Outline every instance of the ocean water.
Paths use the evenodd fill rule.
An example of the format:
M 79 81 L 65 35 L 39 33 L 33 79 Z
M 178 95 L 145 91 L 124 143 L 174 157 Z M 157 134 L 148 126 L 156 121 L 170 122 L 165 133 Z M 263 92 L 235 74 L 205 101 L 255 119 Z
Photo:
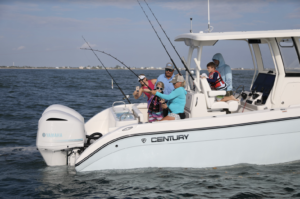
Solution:
M 0 75 L 0 198 L 229 198 L 233 199 L 244 198 L 300 198 L 300 162 L 277 165 L 262 166 L 252 165 L 237 165 L 230 167 L 199 169 L 171 168 L 156 168 L 76 173 L 74 167 L 48 167 L 39 153 L 36 149 L 36 137 L 38 121 L 43 111 L 51 104 L 62 104 L 70 107 L 82 114 L 86 121 L 100 111 L 111 106 L 114 101 L 118 101 L 124 98 L 115 85 L 111 89 L 111 80 L 104 70 L 18 70 L 2 69 Z M 138 83 L 137 78 L 130 72 L 126 70 L 110 71 L 126 94 L 132 94 Z M 249 89 L 254 71 L 233 71 L 234 87 L 244 85 L 245 89 Z M 135 73 L 143 73 L 150 78 L 155 78 L 164 71 L 148 71 L 142 70 Z M 147 98 L 136 100 L 131 97 L 131 103 L 142 102 Z

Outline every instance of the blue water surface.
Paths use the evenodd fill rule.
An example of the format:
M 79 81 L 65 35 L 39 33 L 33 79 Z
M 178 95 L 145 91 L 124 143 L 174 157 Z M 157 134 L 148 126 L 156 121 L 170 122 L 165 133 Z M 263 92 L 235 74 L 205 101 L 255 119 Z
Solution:
M 86 121 L 99 112 L 111 106 L 113 102 L 123 100 L 123 96 L 115 85 L 111 89 L 111 79 L 104 70 L 67 70 L 1 69 L 0 74 L 0 189 L 0 198 L 230 198 L 234 199 L 241 198 L 295 198 L 300 197 L 300 163 L 294 163 L 268 166 L 240 165 L 230 167 L 203 169 L 181 169 L 157 168 L 76 173 L 74 167 L 48 167 L 39 153 L 36 149 L 36 137 L 38 121 L 42 113 L 50 104 L 63 104 L 76 110 L 83 115 Z M 122 88 L 126 94 L 131 94 L 138 85 L 137 78 L 127 70 L 110 70 L 113 76 Z M 250 87 L 253 71 L 233 71 L 234 85 L 235 89 L 238 85 L 245 85 L 246 90 Z M 143 73 L 150 78 L 155 78 L 164 71 L 157 70 L 142 70 L 135 73 Z M 130 100 L 134 103 L 147 101 L 145 97 L 135 100 L 131 95 Z

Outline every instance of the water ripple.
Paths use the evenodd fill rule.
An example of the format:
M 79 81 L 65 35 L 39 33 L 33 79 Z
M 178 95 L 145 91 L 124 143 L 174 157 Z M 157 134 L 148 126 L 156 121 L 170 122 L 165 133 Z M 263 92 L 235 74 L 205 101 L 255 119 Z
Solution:
M 76 110 L 83 115 L 86 121 L 100 111 L 111 106 L 114 101 L 122 100 L 123 96 L 116 87 L 111 90 L 111 80 L 103 70 L 94 71 L 90 70 L 1 70 L 0 77 L 0 111 L 0 193 L 2 198 L 129 198 L 229 198 L 233 199 L 242 198 L 300 198 L 300 162 L 287 164 L 266 166 L 246 165 L 237 165 L 229 167 L 198 169 L 170 168 L 156 168 L 125 170 L 101 171 L 94 172 L 76 173 L 74 167 L 47 167 L 35 146 L 38 121 L 43 111 L 51 104 L 63 104 Z M 131 94 L 137 84 L 136 77 L 127 71 L 110 71 L 117 80 L 126 94 Z M 233 71 L 234 77 L 239 77 L 243 82 L 234 79 L 235 88 L 241 84 L 249 86 L 252 79 L 252 71 Z M 144 71 L 136 71 L 136 73 L 144 73 L 151 78 L 157 77 L 162 71 Z M 130 99 L 134 103 L 146 101 L 144 97 L 138 100 Z

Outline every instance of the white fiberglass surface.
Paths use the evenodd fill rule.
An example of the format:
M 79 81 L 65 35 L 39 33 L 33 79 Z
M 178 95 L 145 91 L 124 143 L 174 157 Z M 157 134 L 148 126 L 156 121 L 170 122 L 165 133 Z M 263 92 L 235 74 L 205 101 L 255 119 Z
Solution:
M 189 131 L 155 135 L 148 134 L 119 140 L 103 149 L 75 168 L 79 171 L 89 171 L 103 169 L 125 169 L 149 167 L 192 167 L 196 168 L 207 167 L 232 165 L 241 163 L 262 164 L 270 164 L 287 162 L 299 159 L 299 145 L 297 141 L 300 137 L 299 131 L 297 129 L 297 124 L 299 120 L 284 121 L 258 124 L 246 126 L 239 126 L 222 129 L 214 129 L 198 131 Z

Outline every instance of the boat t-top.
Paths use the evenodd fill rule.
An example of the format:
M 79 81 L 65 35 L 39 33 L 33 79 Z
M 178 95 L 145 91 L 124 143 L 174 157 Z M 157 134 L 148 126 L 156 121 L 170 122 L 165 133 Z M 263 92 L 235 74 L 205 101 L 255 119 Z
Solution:
M 299 60 L 300 42 L 299 44 L 300 30 L 276 30 L 272 31 L 258 31 L 199 33 L 188 33 L 177 36 L 175 41 L 184 43 L 188 48 L 186 64 L 190 70 L 192 61 L 196 64 L 194 80 L 187 74 L 185 78 L 187 83 L 185 88 L 187 92 L 185 110 L 186 119 L 162 122 L 148 123 L 147 103 L 127 104 L 123 101 L 116 101 L 108 108 L 98 113 L 86 122 L 78 112 L 68 107 L 56 104 L 48 107 L 43 113 L 39 121 L 37 137 L 37 146 L 45 161 L 48 166 L 60 166 L 65 165 L 74 166 L 77 172 L 101 170 L 172 167 L 187 168 L 199 168 L 229 166 L 243 163 L 262 165 L 284 163 L 300 160 L 300 67 Z M 206 67 L 206 63 L 201 62 L 202 53 L 209 46 L 214 46 L 217 42 L 224 40 L 240 40 L 240 46 L 247 45 L 252 58 L 254 70 L 254 74 L 250 89 L 245 88 L 235 94 L 239 101 L 220 102 L 216 100 L 216 96 L 225 94 L 225 91 L 216 91 L 211 89 L 206 79 L 200 79 L 201 70 Z M 271 61 L 264 60 L 268 55 Z M 192 57 L 195 50 L 197 57 Z

